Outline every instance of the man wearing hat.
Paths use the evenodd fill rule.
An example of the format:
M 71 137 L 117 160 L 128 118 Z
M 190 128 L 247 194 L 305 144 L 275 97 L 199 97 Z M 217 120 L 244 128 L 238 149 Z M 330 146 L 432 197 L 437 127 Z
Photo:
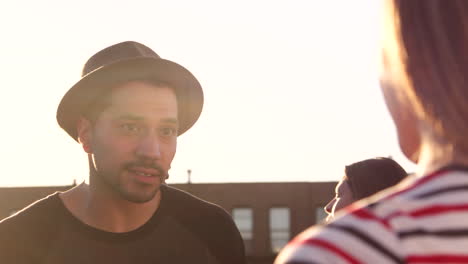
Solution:
M 240 264 L 245 263 L 242 239 L 229 214 L 217 206 L 165 185 L 171 163 L 175 155 L 177 137 L 187 131 L 197 120 L 202 110 L 203 94 L 200 84 L 188 70 L 178 64 L 161 58 L 149 48 L 139 43 L 130 41 L 114 45 L 99 52 L 90 58 L 84 67 L 82 79 L 67 92 L 60 103 L 57 113 L 58 124 L 75 140 L 81 144 L 89 159 L 90 176 L 89 185 L 84 183 L 64 193 L 56 193 L 34 203 L 15 215 L 0 222 L 0 263 L 41 263 L 56 264 L 109 263 L 120 264 L 171 263 Z

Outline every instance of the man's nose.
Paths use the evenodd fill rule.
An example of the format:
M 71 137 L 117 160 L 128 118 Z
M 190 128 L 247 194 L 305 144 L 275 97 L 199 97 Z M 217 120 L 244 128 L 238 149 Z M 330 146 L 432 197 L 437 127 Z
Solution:
M 143 158 L 150 159 L 160 159 L 161 155 L 161 146 L 158 138 L 154 135 L 146 135 L 145 137 L 141 139 L 137 147 L 136 154 L 141 157 Z

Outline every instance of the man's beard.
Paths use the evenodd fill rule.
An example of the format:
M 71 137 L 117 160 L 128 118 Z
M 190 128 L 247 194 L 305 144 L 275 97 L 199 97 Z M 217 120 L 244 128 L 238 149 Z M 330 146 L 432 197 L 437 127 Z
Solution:
M 154 163 L 151 163 L 138 161 L 136 162 L 130 162 L 124 165 L 120 171 L 130 171 L 134 167 L 140 167 L 153 169 L 158 171 L 158 176 L 160 179 L 160 184 L 155 186 L 151 191 L 141 192 L 136 193 L 129 190 L 125 185 L 125 181 L 123 181 L 116 175 L 107 175 L 97 172 L 97 178 L 101 179 L 104 183 L 112 188 L 112 190 L 125 200 L 135 203 L 145 203 L 151 201 L 156 196 L 160 189 L 160 185 L 163 184 L 168 177 L 168 172 L 163 169 L 158 165 Z

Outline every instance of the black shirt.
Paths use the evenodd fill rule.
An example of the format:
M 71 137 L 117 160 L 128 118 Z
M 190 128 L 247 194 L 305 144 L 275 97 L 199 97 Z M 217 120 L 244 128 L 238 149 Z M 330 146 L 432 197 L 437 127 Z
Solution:
M 124 233 L 113 233 L 97 229 L 85 224 L 72 215 L 66 208 L 56 193 L 36 202 L 17 214 L 0 222 L 0 259 L 2 263 L 33 263 L 62 264 L 106 263 L 121 264 L 136 263 L 140 264 L 169 263 L 241 264 L 245 263 L 244 249 L 241 237 L 230 215 L 221 208 L 177 189 L 163 185 L 161 186 L 162 196 L 160 206 L 154 215 L 143 225 L 135 230 Z

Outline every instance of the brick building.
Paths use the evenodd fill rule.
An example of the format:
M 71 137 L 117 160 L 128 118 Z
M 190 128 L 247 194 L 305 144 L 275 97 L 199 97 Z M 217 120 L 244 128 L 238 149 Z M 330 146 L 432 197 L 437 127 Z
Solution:
M 324 215 L 323 207 L 333 196 L 336 182 L 279 182 L 277 183 L 222 183 L 200 184 L 171 184 L 171 185 L 201 198 L 219 205 L 232 215 L 244 239 L 248 258 L 250 264 L 272 264 L 278 250 L 290 239 L 309 226 L 323 219 Z M 0 188 L 0 219 L 8 216 L 40 198 L 57 191 L 64 191 L 74 186 L 37 187 Z

